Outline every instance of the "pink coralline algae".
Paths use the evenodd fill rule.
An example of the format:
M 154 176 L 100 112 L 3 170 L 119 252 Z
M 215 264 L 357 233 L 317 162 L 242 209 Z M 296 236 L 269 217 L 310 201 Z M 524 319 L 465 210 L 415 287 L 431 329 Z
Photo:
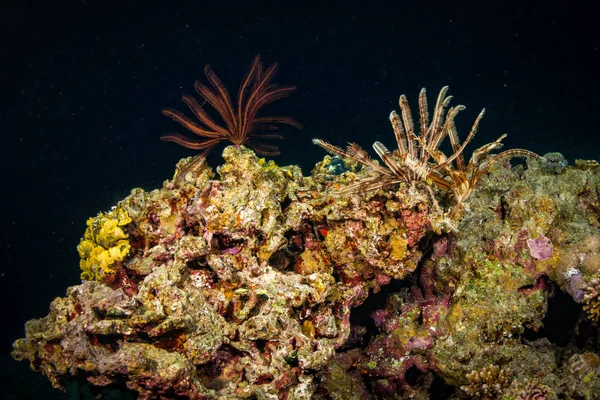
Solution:
M 538 260 L 548 260 L 552 256 L 553 252 L 553 246 L 551 240 L 544 236 L 534 239 L 527 239 L 527 245 L 530 251 L 530 255 L 534 258 Z

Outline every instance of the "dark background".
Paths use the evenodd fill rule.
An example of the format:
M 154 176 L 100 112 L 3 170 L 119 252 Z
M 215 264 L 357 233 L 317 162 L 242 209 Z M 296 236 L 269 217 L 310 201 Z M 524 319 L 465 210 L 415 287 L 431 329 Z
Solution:
M 272 105 L 266 113 L 291 115 L 305 125 L 301 132 L 286 126 L 278 164 L 300 164 L 306 175 L 325 152 L 311 144 L 313 136 L 341 145 L 354 140 L 367 149 L 377 139 L 393 148 L 393 134 L 387 118 L 402 93 L 407 94 L 415 109 L 418 92 L 425 85 L 432 103 L 440 88 L 447 83 L 456 101 L 468 107 L 457 119 L 463 138 L 481 108 L 488 110 L 470 151 L 508 132 L 504 148 L 523 147 L 539 153 L 561 151 L 571 162 L 576 158 L 597 159 L 599 67 L 598 15 L 592 10 L 568 1 L 533 1 L 461 3 L 366 2 L 360 7 L 313 3 L 279 6 L 218 1 L 144 3 L 87 0 L 75 2 L 23 2 L 0 6 L 0 84 L 0 130 L 2 145 L 0 292 L 2 296 L 2 340 L 0 344 L 0 398 L 66 398 L 61 392 L 46 393 L 45 378 L 28 371 L 28 365 L 10 359 L 11 342 L 22 335 L 25 321 L 47 315 L 50 301 L 80 280 L 76 247 L 85 229 L 85 219 L 114 205 L 134 188 L 155 189 L 173 174 L 176 161 L 195 152 L 157 140 L 162 133 L 183 130 L 160 112 L 163 107 L 185 108 L 179 99 L 182 93 L 193 93 L 193 81 L 203 78 L 203 66 L 209 63 L 234 94 L 253 57 L 260 53 L 265 63 L 279 62 L 276 83 L 296 85 L 298 90 L 289 98 Z M 220 163 L 220 148 L 208 158 L 213 167 Z

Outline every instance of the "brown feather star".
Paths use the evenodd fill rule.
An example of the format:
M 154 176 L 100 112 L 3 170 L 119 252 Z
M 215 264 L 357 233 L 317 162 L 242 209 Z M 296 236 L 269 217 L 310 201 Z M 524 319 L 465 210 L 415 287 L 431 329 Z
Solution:
M 279 99 L 287 97 L 296 88 L 292 86 L 277 86 L 271 82 L 276 72 L 277 64 L 273 64 L 265 71 L 258 55 L 251 64 L 249 72 L 244 78 L 240 86 L 236 103 L 234 104 L 225 86 L 208 64 L 205 68 L 204 72 L 211 86 L 208 86 L 197 80 L 194 87 L 203 100 L 202 104 L 191 95 L 183 95 L 182 100 L 189 108 L 198 120 L 193 120 L 179 111 L 168 108 L 162 110 L 163 114 L 171 118 L 200 138 L 191 138 L 178 133 L 171 133 L 161 136 L 161 140 L 174 142 L 189 149 L 201 150 L 200 155 L 205 156 L 216 145 L 222 141 L 228 141 L 237 145 L 244 145 L 253 149 L 258 155 L 273 156 L 280 154 L 278 146 L 262 142 L 266 140 L 283 139 L 282 135 L 274 134 L 265 134 L 261 132 L 278 130 L 278 124 L 286 124 L 301 129 L 301 124 L 291 118 L 283 116 L 276 116 L 256 117 L 262 107 Z M 203 108 L 207 102 L 221 118 L 221 123 L 216 122 Z

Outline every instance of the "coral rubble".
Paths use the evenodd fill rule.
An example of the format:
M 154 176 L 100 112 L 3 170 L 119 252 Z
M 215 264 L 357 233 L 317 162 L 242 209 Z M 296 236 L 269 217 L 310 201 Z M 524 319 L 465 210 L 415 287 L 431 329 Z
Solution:
M 326 158 L 305 178 L 298 167 L 280 167 L 243 147 L 230 146 L 222 153 L 226 163 L 213 172 L 200 157 L 180 161 L 173 179 L 150 193 L 137 188 L 110 211 L 91 219 L 79 247 L 83 282 L 52 302 L 49 315 L 26 323 L 26 336 L 15 342 L 13 356 L 46 375 L 57 389 L 74 379 L 100 388 L 126 387 L 143 399 L 236 399 L 341 399 L 428 398 L 433 394 L 469 398 L 598 398 L 600 370 L 598 320 L 600 261 L 600 168 L 588 162 L 567 166 L 557 154 L 552 157 L 559 169 L 534 158 L 515 166 L 497 163 L 484 174 L 470 195 L 455 229 L 443 232 L 435 222 L 443 218 L 429 191 L 418 185 L 403 184 L 356 194 L 337 189 L 369 173 L 339 159 Z M 576 311 L 574 323 L 561 340 L 544 330 L 559 292 Z

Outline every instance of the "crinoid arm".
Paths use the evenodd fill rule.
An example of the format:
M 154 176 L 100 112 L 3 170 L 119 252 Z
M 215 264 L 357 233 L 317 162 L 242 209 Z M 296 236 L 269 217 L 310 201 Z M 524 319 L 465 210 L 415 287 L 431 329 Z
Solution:
M 435 107 L 433 112 L 434 116 L 432 121 L 429 127 L 427 137 L 423 139 L 427 142 L 430 148 L 438 148 L 445 134 L 442 129 L 444 118 L 444 113 L 452 98 L 452 96 L 446 96 L 449 86 L 444 86 L 438 95 Z
M 475 121 L 473 125 L 469 134 L 461 146 L 458 136 L 457 130 L 454 122 L 450 125 L 448 134 L 452 145 L 453 153 L 445 162 L 450 163 L 456 159 L 457 168 L 460 170 L 464 170 L 465 168 L 463 153 L 466 147 L 474 137 L 477 131 L 479 124 L 485 113 L 485 109 L 482 109 Z
M 401 112 L 402 120 L 407 137 L 408 154 L 413 157 L 417 156 L 416 154 L 415 145 L 413 141 L 413 136 L 415 138 L 414 125 L 410 108 L 407 97 L 405 95 L 401 95 L 399 101 Z
M 256 154 L 263 156 L 276 156 L 280 155 L 280 152 L 278 146 L 261 142 L 254 141 L 253 139 L 248 139 L 244 144 L 248 147 L 253 149 Z M 272 134 L 268 136 L 273 136 Z M 280 137 L 282 136 L 276 135 Z
M 343 149 L 337 146 L 331 144 L 320 139 L 314 138 L 312 140 L 313 144 L 317 145 L 321 147 L 331 154 L 336 155 L 343 158 L 351 158 Z M 359 162 L 361 162 L 358 160 L 353 160 Z
M 217 138 L 218 137 L 226 137 L 228 133 L 225 129 L 215 124 L 210 117 L 206 114 L 197 100 L 190 96 L 185 95 L 182 96 L 182 100 L 190 109 L 202 123 L 201 124 L 193 120 L 177 110 L 166 108 L 162 110 L 162 114 L 172 119 L 177 122 L 185 128 L 196 135 L 203 137 Z
M 373 160 L 364 149 L 362 149 L 357 143 L 349 143 L 346 150 L 344 150 L 320 139 L 312 139 L 313 143 L 323 148 L 330 153 L 339 157 L 349 159 L 358 163 L 369 167 L 383 175 L 393 175 L 391 171 L 383 167 Z
M 520 157 L 530 157 L 535 158 L 541 160 L 545 160 L 545 158 L 531 151 L 523 149 L 510 149 L 493 156 L 488 160 L 484 161 L 483 165 L 480 166 L 473 175 L 471 179 L 473 184 L 477 182 L 484 173 L 495 163 L 499 162 L 513 158 Z
M 283 116 L 273 116 L 269 117 L 259 117 L 254 119 L 254 126 L 257 131 L 267 131 L 280 130 L 278 125 L 283 124 L 292 126 L 298 129 L 302 129 L 302 124 L 296 121 L 292 118 Z M 253 133 L 252 136 L 256 138 L 266 136 L 258 133 Z M 279 138 L 283 138 L 283 137 L 279 135 Z
M 426 89 L 422 88 L 419 94 L 419 110 L 421 130 L 421 137 L 426 138 L 429 124 L 429 118 L 428 103 L 426 93 Z
M 373 145 L 374 149 L 380 158 L 389 169 L 398 177 L 403 177 L 405 174 L 405 172 L 402 167 L 403 167 L 397 160 L 393 158 L 390 151 L 380 142 L 376 141 Z
M 201 150 L 210 151 L 214 146 L 218 144 L 221 140 L 220 138 L 215 139 L 211 139 L 200 141 L 192 139 L 180 134 L 176 133 L 169 133 L 161 136 L 160 140 L 164 141 L 168 141 L 176 143 L 186 148 L 194 150 Z
M 228 133 L 239 131 L 238 122 L 236 119 L 230 97 L 226 88 L 220 79 L 216 75 L 210 66 L 208 64 L 204 70 L 205 75 L 212 86 L 211 88 L 200 81 L 196 81 L 194 85 L 196 90 L 217 112 L 225 124 L 225 128 Z
M 503 146 L 502 140 L 508 135 L 504 134 L 497 139 L 493 142 L 487 144 L 479 148 L 473 152 L 471 158 L 470 163 L 474 165 L 478 165 L 482 157 L 495 150 L 502 148 Z
M 404 130 L 400 116 L 396 112 L 395 110 L 390 113 L 389 119 L 393 129 L 395 136 L 400 156 L 404 158 L 408 154 L 407 145 L 407 139 L 405 130 Z

